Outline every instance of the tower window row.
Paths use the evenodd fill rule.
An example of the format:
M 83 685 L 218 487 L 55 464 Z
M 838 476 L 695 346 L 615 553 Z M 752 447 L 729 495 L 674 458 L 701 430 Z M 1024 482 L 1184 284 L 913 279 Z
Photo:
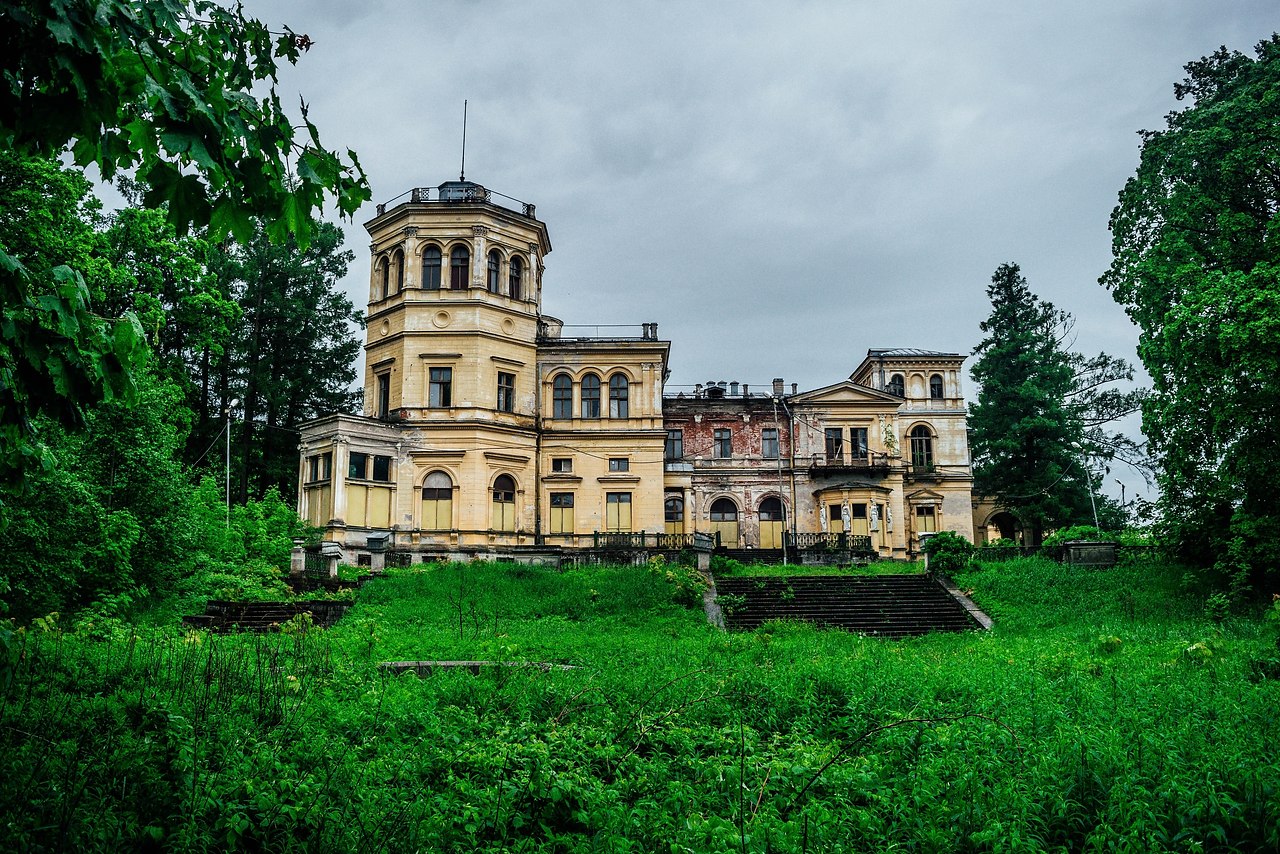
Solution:
M 470 287 L 471 273 L 471 250 L 466 244 L 457 243 L 449 247 L 446 255 L 441 246 L 427 243 L 420 254 L 421 270 L 421 288 L 425 290 L 465 290 Z M 505 295 L 517 300 L 526 299 L 526 260 L 518 253 L 506 258 L 501 250 L 493 249 L 488 253 L 486 267 L 486 288 L 489 292 Z M 386 299 L 404 289 L 406 260 L 403 250 L 396 249 L 390 253 L 382 255 L 377 264 L 378 299 Z
M 583 376 L 579 384 L 579 418 L 592 420 L 602 418 L 602 382 L 600 377 L 592 372 Z M 574 417 L 573 379 L 567 374 L 560 373 L 552 381 L 552 417 L 556 419 L 570 419 Z M 629 417 L 629 379 L 621 373 L 616 373 L 608 378 L 608 419 L 625 419 Z

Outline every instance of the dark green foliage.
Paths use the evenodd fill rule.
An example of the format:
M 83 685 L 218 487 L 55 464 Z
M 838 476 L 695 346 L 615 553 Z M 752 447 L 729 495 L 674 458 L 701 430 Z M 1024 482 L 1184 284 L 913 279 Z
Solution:
M 48 468 L 52 462 L 35 429 L 38 415 L 65 426 L 79 426 L 85 409 L 99 402 L 133 399 L 132 375 L 145 362 L 142 334 L 134 317 L 103 318 L 89 310 L 93 265 L 69 245 L 84 227 L 24 213 L 24 208 L 58 213 L 57 205 L 28 204 L 48 177 L 26 172 L 16 193 L 11 178 L 31 161 L 69 153 L 78 167 L 94 166 L 109 181 L 120 171 L 136 173 L 146 207 L 162 208 L 179 233 L 206 226 L 216 241 L 231 233 L 246 241 L 252 235 L 254 216 L 263 218 L 274 241 L 292 234 L 302 246 L 309 241 L 312 213 L 332 194 L 341 213 L 351 214 L 370 196 L 366 180 L 350 151 L 350 164 L 324 149 L 303 105 L 300 124 L 284 112 L 275 88 L 277 63 L 295 63 L 311 42 L 292 33 L 272 34 L 262 23 L 211 2 L 180 0 L 68 0 L 54 4 L 31 0 L 8 0 L 0 4 L 0 141 L 6 182 L 0 197 L 0 409 L 0 488 L 17 489 L 25 472 Z M 29 233 L 14 237 L 14 222 Z
M 974 549 L 974 545 L 954 531 L 941 531 L 928 538 L 922 550 L 929 556 L 929 567 L 932 572 L 952 573 L 960 571 L 966 567 Z
M 398 573 L 365 586 L 355 610 L 332 630 L 265 637 L 176 636 L 151 630 L 62 634 L 45 622 L 0 642 L 0 845 L 8 849 L 160 846 L 173 850 L 693 850 L 697 851 L 1274 850 L 1280 843 L 1280 763 L 1272 743 L 1279 682 L 1266 676 L 1275 633 L 1235 617 L 1215 626 L 1177 592 L 1179 570 L 1151 564 L 1096 573 L 1038 560 L 1020 560 L 956 577 L 998 620 L 996 632 L 885 642 L 783 623 L 749 634 L 725 635 L 671 601 L 671 588 L 641 567 L 589 567 L 560 571 L 511 565 L 455 565 Z M 578 669 L 507 667 L 392 677 L 376 672 L 378 661 L 409 659 L 565 662 Z
M 1135 409 L 1144 392 L 1121 392 L 1110 384 L 1132 378 L 1132 371 L 1124 361 L 1102 354 L 1089 359 L 1067 351 L 1062 344 L 1074 324 L 1070 316 L 1032 293 L 1017 264 L 1003 264 L 996 270 L 987 291 L 993 310 L 980 327 L 986 336 L 976 348 L 971 374 L 981 388 L 969 416 L 976 493 L 995 498 L 1015 516 L 1029 535 L 1029 545 L 1037 545 L 1047 529 L 1092 518 L 1089 481 L 1091 461 L 1118 457 L 1135 462 L 1137 447 L 1121 435 L 1109 433 L 1103 427 Z
M 1280 119 L 1280 36 L 1257 44 L 1254 58 L 1225 48 L 1186 66 L 1187 77 L 1175 86 L 1175 95 L 1191 104 L 1166 116 L 1166 128 L 1143 132 L 1141 163 L 1122 191 L 1111 219 L 1114 263 L 1101 280 L 1141 330 L 1139 355 L 1154 383 L 1153 394 L 1143 410 L 1143 426 L 1157 462 L 1164 521 L 1186 555 L 1203 567 L 1215 567 L 1217 580 L 1225 586 L 1233 578 L 1259 582 L 1280 551 L 1280 498 L 1272 476 L 1280 426 L 1280 181 L 1275 129 Z

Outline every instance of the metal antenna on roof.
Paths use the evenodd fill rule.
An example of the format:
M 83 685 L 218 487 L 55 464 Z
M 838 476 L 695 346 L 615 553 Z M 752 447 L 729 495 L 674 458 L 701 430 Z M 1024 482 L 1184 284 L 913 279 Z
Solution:
M 467 112 L 467 100 L 464 98 L 464 116 L 462 140 L 462 159 L 460 177 L 459 181 L 465 181 L 465 158 L 466 136 Z

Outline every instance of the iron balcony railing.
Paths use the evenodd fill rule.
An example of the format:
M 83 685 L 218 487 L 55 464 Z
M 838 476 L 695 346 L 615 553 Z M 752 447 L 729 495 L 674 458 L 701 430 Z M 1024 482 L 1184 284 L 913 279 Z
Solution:
M 784 532 L 784 540 L 788 548 L 798 551 L 840 551 L 873 552 L 872 539 L 869 535 L 854 535 L 842 532 L 796 533 Z
M 483 202 L 495 204 L 531 218 L 536 218 L 536 206 L 474 184 L 449 187 L 446 193 L 442 193 L 439 187 L 421 187 L 413 188 L 386 202 L 377 205 L 376 209 L 378 217 L 395 207 L 394 203 L 408 196 L 407 203 L 414 204 L 423 203 L 450 204 Z
M 641 532 L 592 532 L 592 548 L 604 550 L 644 550 L 648 549 L 670 551 L 682 550 L 686 548 L 712 549 L 721 547 L 720 532 L 709 533 L 699 533 L 670 534 L 659 532 Z

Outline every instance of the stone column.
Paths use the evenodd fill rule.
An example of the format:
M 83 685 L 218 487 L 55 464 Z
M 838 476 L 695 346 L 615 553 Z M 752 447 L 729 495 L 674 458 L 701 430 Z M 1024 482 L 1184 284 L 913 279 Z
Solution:
M 290 569 L 291 576 L 300 576 L 305 574 L 305 540 L 301 538 L 294 538 L 292 542 Z
M 339 436 L 335 441 L 333 449 L 333 468 L 331 474 L 331 479 L 333 501 L 332 518 L 345 522 L 347 508 L 346 481 L 346 476 L 348 468 L 349 450 L 347 440 L 343 437 Z

